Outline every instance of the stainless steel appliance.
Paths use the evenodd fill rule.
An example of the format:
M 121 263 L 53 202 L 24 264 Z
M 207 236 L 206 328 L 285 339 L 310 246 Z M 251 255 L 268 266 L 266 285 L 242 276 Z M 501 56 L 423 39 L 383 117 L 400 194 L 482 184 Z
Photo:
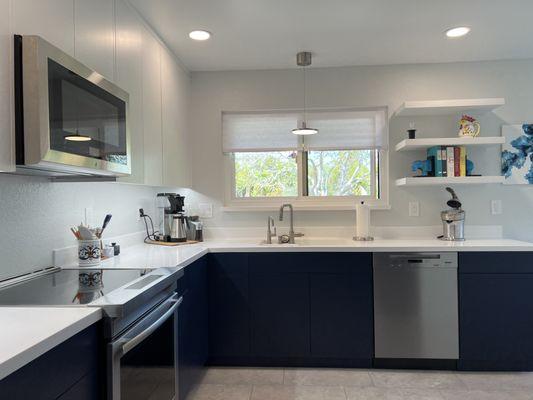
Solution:
M 374 313 L 375 335 L 375 356 L 378 366 L 380 361 L 401 360 L 447 360 L 453 362 L 459 358 L 458 321 L 457 258 L 457 253 L 445 252 L 441 253 L 374 253 L 373 267 L 374 271 Z
M 172 215 L 171 229 L 170 234 L 170 242 L 186 242 L 187 240 L 188 226 L 188 222 L 187 218 L 181 213 L 177 213 L 179 214 Z
M 441 217 L 443 228 L 443 234 L 440 238 L 441 240 L 452 241 L 465 241 L 464 233 L 465 211 L 463 210 L 456 210 L 452 209 L 450 210 L 445 210 L 441 212 Z
M 131 155 L 128 116 L 128 93 L 54 46 L 37 36 L 17 36 L 15 38 L 15 110 L 16 156 L 19 172 L 58 175 L 99 175 L 114 176 L 131 174 Z
M 108 371 L 108 400 L 132 400 L 154 398 L 154 399 L 169 400 L 177 399 L 178 391 L 178 308 L 184 298 L 172 295 L 160 304 L 148 314 L 130 328 L 107 345 Z
M 446 186 L 446 190 L 452 195 L 452 199 L 448 200 L 447 205 L 451 208 L 441 212 L 441 219 L 443 227 L 443 235 L 439 236 L 439 239 L 449 241 L 464 241 L 465 239 L 464 233 L 465 211 L 461 209 L 462 205 L 453 189 Z
M 108 400 L 125 400 L 155 398 L 163 400 L 177 399 L 178 387 L 178 347 L 177 343 L 178 311 L 182 299 L 176 296 L 177 280 L 183 275 L 183 271 L 174 268 L 142 269 L 93 269 L 89 268 L 77 269 L 48 268 L 34 273 L 0 282 L 0 305 L 70 306 L 101 307 L 105 316 L 103 321 L 107 358 L 107 368 L 106 393 Z
M 187 234 L 188 222 L 183 211 L 185 197 L 175 193 L 157 193 L 157 202 L 159 210 L 159 231 L 161 234 L 156 237 L 158 241 L 169 242 L 185 242 L 187 239 Z

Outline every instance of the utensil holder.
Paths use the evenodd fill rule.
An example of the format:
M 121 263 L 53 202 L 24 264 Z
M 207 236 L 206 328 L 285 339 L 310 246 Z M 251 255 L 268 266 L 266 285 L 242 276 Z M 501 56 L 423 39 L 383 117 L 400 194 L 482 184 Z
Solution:
M 97 239 L 93 240 L 78 240 L 78 262 L 80 267 L 89 267 L 96 266 L 100 265 L 101 257 L 100 240 Z

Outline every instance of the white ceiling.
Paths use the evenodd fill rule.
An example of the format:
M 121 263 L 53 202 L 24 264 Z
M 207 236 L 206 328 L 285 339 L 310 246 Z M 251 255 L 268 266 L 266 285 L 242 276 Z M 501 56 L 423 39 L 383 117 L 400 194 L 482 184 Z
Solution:
M 295 68 L 295 53 L 304 50 L 312 51 L 314 55 L 313 67 L 367 65 L 533 58 L 533 0 L 134 0 L 130 1 L 191 71 L 216 70 Z M 443 33 L 448 27 L 468 25 L 473 29 L 468 36 L 458 39 L 447 39 Z M 195 29 L 207 29 L 214 35 L 208 42 L 194 42 L 188 38 L 188 32 Z

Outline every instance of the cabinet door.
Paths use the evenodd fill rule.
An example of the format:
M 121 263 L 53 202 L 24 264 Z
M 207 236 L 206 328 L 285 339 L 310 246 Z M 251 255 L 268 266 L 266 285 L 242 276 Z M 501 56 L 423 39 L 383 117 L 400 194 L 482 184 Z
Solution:
M 102 372 L 101 347 L 100 339 L 102 334 L 99 324 L 94 324 L 39 357 L 0 381 L 0 398 L 14 400 L 41 399 L 57 399 L 78 383 L 81 385 L 72 391 L 78 399 L 100 399 L 103 389 L 99 378 Z M 90 387 L 84 382 L 79 382 L 86 378 L 94 384 Z M 75 397 L 65 396 L 66 400 Z
M 57 47 L 71 55 L 74 55 L 74 0 L 13 0 L 13 29 L 15 34 L 30 35 L 39 35 Z
M 373 355 L 373 309 L 372 286 L 372 268 L 370 255 L 348 254 L 330 254 L 328 264 L 332 267 L 332 271 L 315 272 L 310 274 L 309 290 L 310 294 L 310 327 L 311 355 L 315 358 L 325 358 L 366 360 L 366 364 L 370 366 Z M 343 263 L 348 267 L 348 271 L 335 271 L 335 267 Z
M 167 186 L 190 187 L 190 150 L 187 138 L 188 100 L 190 83 L 188 74 L 180 68 L 175 59 L 166 49 L 162 48 L 161 52 L 162 128 L 163 150 L 163 184 Z
M 60 396 L 57 400 L 97 400 L 101 399 L 101 390 L 99 377 L 97 371 L 91 371 L 85 376 L 77 382 L 66 392 Z
M 227 361 L 231 359 L 235 360 L 240 357 L 248 357 L 250 353 L 250 319 L 248 273 L 248 255 L 240 253 L 222 253 L 218 254 L 209 254 L 208 263 L 209 320 L 209 354 L 213 362 Z
M 114 79 L 114 9 L 113 0 L 75 0 L 75 57 L 90 68 L 96 71 L 112 82 Z
M 0 103 L 0 172 L 10 172 L 15 169 L 13 132 L 12 125 L 12 109 L 13 99 L 12 92 L 13 72 L 12 67 L 13 59 L 12 55 L 13 49 L 12 45 L 13 41 L 11 29 L 11 0 L 0 0 L 0 9 L 4 11 L 0 15 L 0 97 L 2 100 Z
M 132 171 L 130 176 L 118 180 L 131 183 L 144 183 L 144 150 L 142 94 L 142 36 L 141 31 L 142 23 L 129 4 L 124 0 L 116 0 L 115 12 L 116 22 L 116 81 L 118 85 L 129 93 L 129 107 L 128 114 L 130 138 Z
M 459 274 L 460 324 L 460 355 L 459 368 L 469 370 L 483 369 L 506 370 L 533 370 L 533 297 L 533 274 L 504 274 L 500 273 L 484 274 Z
M 152 36 L 150 32 L 143 27 L 142 32 L 143 43 L 142 50 L 142 96 L 143 118 L 144 146 L 144 180 L 146 184 L 156 186 L 162 186 L 162 127 L 161 114 L 162 110 L 161 97 L 161 72 L 160 45 L 158 41 Z
M 179 332 L 179 399 L 185 400 L 192 387 L 201 381 L 208 356 L 208 316 L 207 293 L 207 257 L 204 257 L 186 267 L 184 276 L 180 279 L 178 291 L 185 299 L 180 307 Z
M 262 254 L 256 253 L 250 255 L 250 297 L 251 319 L 251 354 L 257 357 L 272 358 L 301 358 L 310 356 L 310 337 L 309 282 L 304 263 L 300 263 L 299 254 L 280 253 L 276 254 Z

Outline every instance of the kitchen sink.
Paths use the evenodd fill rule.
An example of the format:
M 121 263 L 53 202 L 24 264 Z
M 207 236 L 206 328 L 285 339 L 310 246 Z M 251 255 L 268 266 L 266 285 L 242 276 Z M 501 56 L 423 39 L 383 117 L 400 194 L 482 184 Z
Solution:
M 329 238 L 313 237 L 315 238 L 307 237 L 295 238 L 295 244 L 281 243 L 283 244 L 278 243 L 277 239 L 273 239 L 273 244 L 267 244 L 265 239 L 258 244 L 266 246 L 292 247 L 297 246 L 332 246 L 347 245 L 355 243 L 351 239 L 341 238 Z

